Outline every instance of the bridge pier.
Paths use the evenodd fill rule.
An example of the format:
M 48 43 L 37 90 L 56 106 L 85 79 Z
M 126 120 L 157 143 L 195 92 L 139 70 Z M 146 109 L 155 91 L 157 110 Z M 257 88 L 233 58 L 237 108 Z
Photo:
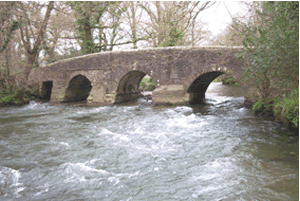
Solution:
M 163 85 L 155 89 L 152 94 L 152 101 L 154 105 L 183 105 L 189 102 L 189 95 L 190 94 L 186 93 L 186 88 L 184 85 L 174 84 L 172 85 Z
M 107 93 L 106 86 L 104 86 L 98 83 L 94 83 L 93 86 L 93 87 L 87 99 L 87 103 L 111 103 L 110 99 L 108 98 L 107 97 L 108 94 Z
M 64 101 L 65 93 L 66 88 L 62 86 L 66 85 L 65 84 L 59 83 L 54 81 L 53 84 L 51 96 L 50 101 L 51 102 L 57 103 L 62 102 Z

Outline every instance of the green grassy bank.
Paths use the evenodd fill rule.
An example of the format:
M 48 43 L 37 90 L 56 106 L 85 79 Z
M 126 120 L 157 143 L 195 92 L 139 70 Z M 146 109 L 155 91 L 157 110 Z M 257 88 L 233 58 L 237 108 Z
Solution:
M 253 105 L 252 109 L 255 114 L 260 115 L 270 115 L 274 117 L 275 121 L 281 122 L 288 127 L 292 128 L 299 129 L 299 88 L 295 89 L 289 93 L 284 97 L 275 98 L 269 99 L 265 99 L 261 98 Z

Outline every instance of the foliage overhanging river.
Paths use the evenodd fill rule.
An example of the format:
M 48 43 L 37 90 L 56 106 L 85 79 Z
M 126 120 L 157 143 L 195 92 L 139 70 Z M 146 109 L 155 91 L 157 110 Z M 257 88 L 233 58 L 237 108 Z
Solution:
M 298 136 L 277 123 L 254 116 L 248 108 L 244 107 L 241 87 L 233 86 L 225 86 L 220 83 L 212 83 L 206 94 L 206 104 L 201 106 L 153 107 L 147 102 L 140 100 L 135 104 L 122 104 L 113 106 L 95 107 L 52 106 L 47 103 L 32 102 L 28 105 L 21 107 L 1 108 L 0 163 L 0 188 L 4 188 L 0 200 L 105 200 L 109 201 L 118 200 L 128 201 L 133 200 L 162 201 L 171 200 L 298 200 L 299 196 L 299 140 Z

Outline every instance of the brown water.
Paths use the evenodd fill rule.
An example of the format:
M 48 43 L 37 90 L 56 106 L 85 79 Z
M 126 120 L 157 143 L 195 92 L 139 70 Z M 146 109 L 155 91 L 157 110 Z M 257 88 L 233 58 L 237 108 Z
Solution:
M 0 108 L 0 189 L 6 184 L 0 200 L 120 200 L 126 201 L 133 200 L 243 200 L 299 200 L 299 136 L 284 128 L 280 124 L 254 116 L 249 109 L 244 107 L 242 89 L 236 86 L 224 86 L 219 83 L 212 83 L 206 94 L 206 104 L 197 106 L 165 107 L 152 107 L 150 103 L 140 99 L 134 104 L 124 104 L 113 106 L 91 107 L 52 106 L 47 103 L 38 103 L 32 102 L 28 105 L 20 108 Z

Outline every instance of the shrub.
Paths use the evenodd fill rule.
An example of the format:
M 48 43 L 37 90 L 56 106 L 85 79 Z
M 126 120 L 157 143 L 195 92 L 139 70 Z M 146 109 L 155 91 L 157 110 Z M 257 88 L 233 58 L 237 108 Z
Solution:
M 273 99 L 265 99 L 261 98 L 252 106 L 252 110 L 253 110 L 255 114 L 260 114 L 258 113 L 265 114 L 271 114 L 269 113 L 273 114 L 273 101 L 274 103 Z
M 233 72 L 229 71 L 227 73 L 221 76 L 221 80 L 223 85 L 233 85 L 237 82 L 236 77 L 235 79 L 232 75 L 232 73 Z
M 299 128 L 299 89 L 296 89 L 290 93 L 287 97 L 288 98 L 284 98 L 281 100 L 277 100 L 274 104 L 274 115 L 277 121 L 280 121 L 288 125 L 291 124 L 292 127 Z
M 38 86 L 30 87 L 26 87 L 25 89 L 19 86 L 11 86 L 13 87 L 9 87 L 6 89 L 0 90 L 0 104 L 2 105 L 6 105 L 10 104 L 14 105 L 18 105 L 26 103 L 33 97 L 37 97 L 38 95 L 39 89 L 38 91 Z
M 13 92 L 5 90 L 0 92 L 1 96 L 0 97 L 0 104 L 5 104 L 3 105 L 10 104 L 21 104 L 21 100 L 18 99 L 20 92 L 21 91 L 13 91 Z
M 236 79 L 232 77 L 227 78 L 223 79 L 222 80 L 222 84 L 225 85 L 234 85 L 236 83 Z
M 153 82 L 151 78 L 143 78 L 141 82 L 140 83 L 140 87 L 143 91 L 147 90 L 148 91 L 153 91 L 156 87 L 154 82 Z
M 274 116 L 276 121 L 283 122 L 285 125 L 294 127 L 295 128 L 299 128 L 299 89 L 295 89 L 284 98 L 280 98 L 266 99 L 261 98 L 253 105 L 252 109 L 255 114 L 270 114 Z
M 151 81 L 147 87 L 147 90 L 150 91 L 152 91 L 156 88 L 154 83 L 153 80 L 151 84 Z

